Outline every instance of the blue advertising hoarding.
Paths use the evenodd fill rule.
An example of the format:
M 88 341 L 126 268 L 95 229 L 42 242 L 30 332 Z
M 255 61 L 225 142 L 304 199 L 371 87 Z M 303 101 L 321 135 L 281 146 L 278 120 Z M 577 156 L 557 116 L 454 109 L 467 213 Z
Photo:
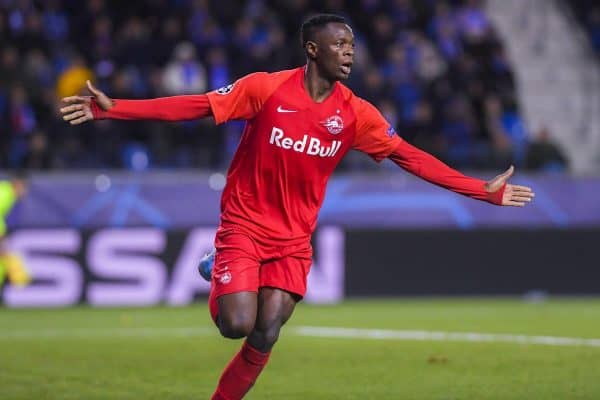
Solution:
M 600 177 L 572 177 L 565 175 L 516 175 L 513 183 L 532 186 L 537 195 L 531 205 L 522 209 L 497 207 L 461 196 L 401 172 L 368 175 L 336 176 L 331 179 L 319 219 L 319 224 L 358 228 L 457 228 L 462 229 L 485 228 L 562 228 L 600 226 Z M 11 215 L 10 224 L 13 228 L 24 227 L 71 227 L 91 229 L 102 227 L 152 226 L 170 229 L 180 229 L 218 224 L 221 189 L 225 180 L 223 174 L 177 173 L 127 174 L 90 173 L 73 175 L 42 175 L 33 178 L 30 193 Z

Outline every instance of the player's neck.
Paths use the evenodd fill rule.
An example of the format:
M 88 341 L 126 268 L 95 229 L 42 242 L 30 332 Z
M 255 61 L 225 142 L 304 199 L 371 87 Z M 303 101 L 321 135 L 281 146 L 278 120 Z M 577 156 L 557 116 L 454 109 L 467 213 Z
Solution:
M 335 86 L 335 81 L 331 81 L 321 76 L 315 64 L 313 63 L 308 63 L 305 69 L 304 78 L 304 86 L 308 93 L 308 94 L 314 101 L 319 103 L 324 101 L 331 93 Z

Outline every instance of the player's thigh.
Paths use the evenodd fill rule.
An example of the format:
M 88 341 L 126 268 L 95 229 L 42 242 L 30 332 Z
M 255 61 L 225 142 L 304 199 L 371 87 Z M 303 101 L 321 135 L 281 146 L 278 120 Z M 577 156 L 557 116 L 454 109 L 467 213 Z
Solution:
M 218 232 L 215 243 L 216 247 L 215 262 L 213 269 L 210 295 L 211 313 L 216 321 L 218 315 L 219 326 L 227 330 L 244 331 L 253 327 L 257 314 L 257 297 L 259 285 L 259 272 L 260 264 L 256 249 L 252 241 L 247 235 L 232 231 Z M 213 306 L 216 302 L 216 311 Z
M 257 300 L 258 296 L 256 292 L 244 291 L 223 295 L 217 298 L 219 325 L 225 329 L 244 332 L 247 334 L 253 329 L 257 318 L 258 302 Z
M 271 337 L 271 341 L 276 340 L 279 332 L 279 328 L 285 324 L 291 316 L 298 301 L 302 299 L 306 291 L 307 276 L 311 266 L 310 245 L 305 246 L 298 246 L 298 251 L 284 257 L 273 260 L 262 265 L 260 271 L 260 287 L 258 299 L 258 312 L 256 324 L 256 329 L 265 335 Z
M 306 246 L 298 246 L 298 251 L 284 257 L 269 261 L 261 266 L 260 273 L 260 287 L 258 299 L 258 311 L 257 326 L 262 328 L 275 325 L 282 326 L 291 316 L 298 301 L 302 299 L 306 292 L 307 278 L 312 261 L 310 257 L 310 245 Z

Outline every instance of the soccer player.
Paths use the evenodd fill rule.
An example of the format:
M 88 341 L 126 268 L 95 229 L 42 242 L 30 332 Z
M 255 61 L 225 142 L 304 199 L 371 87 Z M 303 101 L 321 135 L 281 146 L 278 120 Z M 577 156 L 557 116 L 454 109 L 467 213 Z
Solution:
M 12 285 L 23 286 L 29 283 L 31 278 L 20 256 L 11 252 L 5 248 L 4 240 L 7 230 L 5 219 L 16 203 L 21 198 L 27 193 L 27 181 L 23 176 L 17 175 L 11 179 L 0 181 L 0 287 L 7 276 Z
M 228 338 L 246 338 L 240 351 L 224 370 L 212 399 L 236 400 L 242 398 L 252 386 L 268 360 L 281 328 L 291 316 L 296 304 L 305 294 L 312 253 L 310 239 L 316 225 L 318 211 L 324 198 L 326 184 L 334 169 L 351 148 L 364 152 L 377 161 L 389 158 L 406 170 L 428 181 L 472 198 L 506 206 L 523 206 L 533 198 L 531 188 L 506 183 L 514 170 L 512 165 L 506 172 L 487 182 L 465 176 L 399 138 L 393 128 L 371 104 L 356 96 L 339 81 L 347 79 L 351 71 L 354 53 L 353 32 L 342 17 L 331 15 L 318 15 L 307 20 L 301 28 L 301 39 L 307 58 L 306 65 L 295 69 L 271 73 L 252 73 L 227 86 L 207 94 L 180 96 L 147 100 L 113 100 L 87 82 L 93 97 L 75 96 L 63 99 L 67 105 L 61 109 L 64 119 L 74 125 L 97 119 L 150 119 L 176 121 L 213 116 L 217 124 L 236 119 L 247 120 L 242 138 L 229 170 L 221 202 L 221 217 L 215 240 L 216 255 L 211 275 L 210 312 L 222 335 Z

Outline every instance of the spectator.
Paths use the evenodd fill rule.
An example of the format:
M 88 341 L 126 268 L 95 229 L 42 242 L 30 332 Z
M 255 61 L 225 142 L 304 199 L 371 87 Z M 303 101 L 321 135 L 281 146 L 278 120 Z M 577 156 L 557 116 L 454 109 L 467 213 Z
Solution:
M 525 164 L 526 168 L 538 171 L 562 171 L 568 168 L 568 162 L 561 149 L 551 140 L 549 130 L 544 126 L 539 132 L 534 140 L 528 147 Z
M 468 43 L 478 43 L 486 39 L 490 31 L 491 27 L 490 21 L 481 7 L 481 0 L 466 0 L 466 5 L 459 10 L 457 17 L 458 27 L 460 32 Z
M 9 117 L 10 129 L 12 133 L 11 138 L 11 142 L 9 148 L 9 164 L 14 167 L 21 165 L 27 151 L 27 147 L 29 136 L 36 126 L 36 116 L 33 108 L 28 98 L 24 87 L 17 85 L 12 88 L 10 96 L 9 107 Z
M 31 136 L 28 151 L 24 158 L 24 163 L 23 163 L 28 170 L 46 170 L 51 168 L 51 158 L 48 146 L 48 142 L 46 134 L 41 131 L 35 131 Z
M 0 89 L 6 93 L 6 88 L 15 83 L 23 81 L 21 65 L 19 65 L 21 61 L 17 49 L 9 46 L 2 49 L 0 56 Z
M 85 82 L 88 80 L 93 80 L 94 76 L 92 71 L 88 67 L 83 57 L 77 54 L 71 57 L 71 61 L 67 69 L 58 76 L 56 87 L 56 94 L 57 98 L 62 98 L 67 96 L 71 96 L 79 94 L 85 86 Z
M 206 73 L 204 67 L 196 58 L 196 51 L 192 43 L 188 42 L 183 42 L 177 45 L 173 53 L 173 59 L 167 66 L 163 74 L 163 86 L 166 93 L 171 95 L 201 93 L 206 90 Z
M 496 167 L 500 165 L 505 165 L 514 163 L 514 155 L 515 149 L 510 135 L 506 130 L 503 121 L 503 112 L 502 105 L 498 97 L 494 96 L 489 96 L 485 101 L 485 120 L 487 133 L 491 146 L 491 163 L 490 167 Z

